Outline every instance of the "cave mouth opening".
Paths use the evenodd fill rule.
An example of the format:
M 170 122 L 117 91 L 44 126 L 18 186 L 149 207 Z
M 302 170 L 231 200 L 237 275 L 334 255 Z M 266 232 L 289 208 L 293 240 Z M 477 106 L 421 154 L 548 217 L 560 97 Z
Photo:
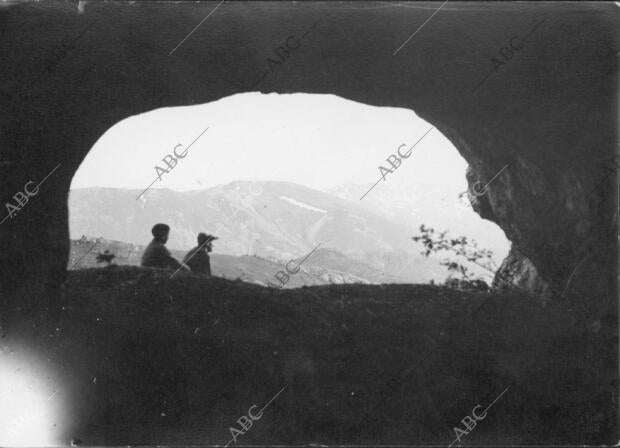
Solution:
M 105 132 L 89 152 L 72 179 L 69 201 L 69 222 L 71 246 L 68 269 L 99 266 L 97 256 L 107 251 L 115 256 L 113 264 L 139 265 L 142 250 L 151 239 L 151 226 L 160 221 L 172 228 L 167 246 L 178 259 L 195 245 L 199 231 L 219 237 L 213 246 L 213 274 L 265 284 L 275 273 L 272 266 L 299 259 L 312 252 L 304 273 L 293 285 L 352 282 L 385 283 L 440 283 L 463 274 L 445 264 L 452 261 L 466 268 L 469 278 L 480 278 L 490 284 L 495 270 L 509 251 L 510 243 L 497 225 L 476 215 L 467 200 L 466 162 L 445 135 L 408 109 L 370 106 L 332 95 L 306 94 L 263 94 L 255 92 L 234 95 L 207 104 L 157 109 L 124 119 Z M 446 242 L 463 236 L 491 254 L 486 267 L 470 262 L 450 249 L 423 255 L 424 247 L 411 238 L 421 233 L 421 227 L 433 229 L 435 239 L 444 230 Z

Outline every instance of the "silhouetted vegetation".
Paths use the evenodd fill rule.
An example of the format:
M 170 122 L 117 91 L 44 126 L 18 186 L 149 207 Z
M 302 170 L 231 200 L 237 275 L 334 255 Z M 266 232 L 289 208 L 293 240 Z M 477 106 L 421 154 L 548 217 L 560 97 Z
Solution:
M 105 250 L 103 253 L 99 252 L 96 258 L 97 263 L 107 263 L 108 267 L 110 265 L 112 261 L 116 256 L 108 250 Z
M 427 257 L 432 254 L 442 254 L 447 252 L 450 258 L 446 258 L 439 263 L 446 267 L 450 274 L 445 283 L 446 286 L 462 289 L 468 287 L 476 289 L 488 289 L 486 282 L 469 268 L 466 263 L 473 263 L 494 275 L 497 268 L 492 258 L 493 254 L 491 250 L 480 248 L 475 240 L 462 236 L 452 238 L 448 236 L 447 231 L 437 232 L 431 227 L 426 227 L 423 223 L 420 227 L 420 234 L 412 236 L 413 241 L 422 243 L 425 249 L 420 253 Z

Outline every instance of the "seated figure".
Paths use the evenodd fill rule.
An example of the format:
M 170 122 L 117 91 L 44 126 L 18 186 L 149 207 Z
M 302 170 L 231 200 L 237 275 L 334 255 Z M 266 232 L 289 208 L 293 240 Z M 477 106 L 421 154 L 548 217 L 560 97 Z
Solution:
M 168 225 L 159 223 L 152 228 L 153 239 L 146 248 L 142 256 L 141 264 L 145 267 L 165 268 L 178 269 L 182 267 L 186 269 L 180 262 L 173 257 L 165 246 L 168 239 L 170 229 Z
M 203 233 L 199 233 L 197 240 L 198 242 L 198 246 L 190 250 L 184 258 L 184 264 L 188 266 L 192 272 L 211 276 L 210 259 L 208 252 L 212 252 L 212 241 L 216 240 L 217 237 Z

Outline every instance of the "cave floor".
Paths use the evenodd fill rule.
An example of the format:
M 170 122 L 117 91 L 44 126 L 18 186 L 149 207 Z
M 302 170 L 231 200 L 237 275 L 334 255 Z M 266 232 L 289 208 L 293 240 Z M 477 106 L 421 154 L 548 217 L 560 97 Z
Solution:
M 280 391 L 258 421 L 236 438 L 236 444 L 450 444 L 455 438 L 454 427 L 463 427 L 461 420 L 478 404 L 485 407 L 505 391 L 484 419 L 462 439 L 462 444 L 517 444 L 610 443 L 617 435 L 617 371 L 607 360 L 615 359 L 617 328 L 592 330 L 559 305 L 542 306 L 535 298 L 512 293 L 462 292 L 431 285 L 335 285 L 279 290 L 218 278 L 199 278 L 182 272 L 169 280 L 170 272 L 115 266 L 106 268 L 72 271 L 63 287 L 61 316 L 54 323 L 32 303 L 29 310 L 15 303 L 7 343 L 19 337 L 33 350 L 45 356 L 54 366 L 65 391 L 68 408 L 64 427 L 56 434 L 63 443 L 76 438 L 89 445 L 124 444 L 225 445 L 231 438 L 231 428 L 243 429 L 237 421 L 255 404 L 260 408 Z

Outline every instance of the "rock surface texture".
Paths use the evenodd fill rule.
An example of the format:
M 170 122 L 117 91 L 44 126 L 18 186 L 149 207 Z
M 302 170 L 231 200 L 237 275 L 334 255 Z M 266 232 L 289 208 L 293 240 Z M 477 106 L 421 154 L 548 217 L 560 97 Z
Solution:
M 614 3 L 448 3 L 405 44 L 401 46 L 432 14 L 439 3 L 403 4 L 349 2 L 295 3 L 103 3 L 89 2 L 79 8 L 73 3 L 39 3 L 11 4 L 0 8 L 0 105 L 0 180 L 5 204 L 31 180 L 36 185 L 56 168 L 18 213 L 0 224 L 2 289 L 6 293 L 50 291 L 64 279 L 69 248 L 67 196 L 72 176 L 98 137 L 122 119 L 157 108 L 205 103 L 244 91 L 333 94 L 370 105 L 410 108 L 449 138 L 470 165 L 470 181 L 489 182 L 505 165 L 509 166 L 491 182 L 475 207 L 482 217 L 496 222 L 558 296 L 591 305 L 615 297 L 617 262 L 616 209 L 617 199 L 616 172 L 603 167 L 614 156 L 617 136 L 618 20 L 620 9 Z M 177 46 L 217 5 L 218 9 L 181 44 Z

